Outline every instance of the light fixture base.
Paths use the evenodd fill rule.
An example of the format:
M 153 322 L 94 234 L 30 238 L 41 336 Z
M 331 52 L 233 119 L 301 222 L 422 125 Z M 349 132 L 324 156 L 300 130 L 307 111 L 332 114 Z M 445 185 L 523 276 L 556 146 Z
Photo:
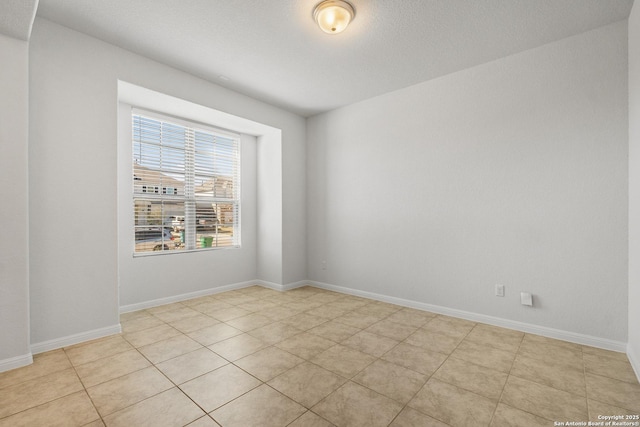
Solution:
M 323 31 L 329 34 L 337 34 L 343 31 L 355 17 L 355 10 L 351 4 L 342 0 L 325 0 L 315 6 L 313 13 L 314 20 Z

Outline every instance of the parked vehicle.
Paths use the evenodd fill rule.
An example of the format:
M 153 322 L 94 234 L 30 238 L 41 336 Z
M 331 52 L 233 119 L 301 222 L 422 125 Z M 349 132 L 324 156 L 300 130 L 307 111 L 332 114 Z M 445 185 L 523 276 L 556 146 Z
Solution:
M 171 233 L 171 229 L 164 227 L 146 227 L 144 228 L 136 228 L 135 233 L 135 252 L 157 251 L 168 250 L 176 245 L 175 239 Z

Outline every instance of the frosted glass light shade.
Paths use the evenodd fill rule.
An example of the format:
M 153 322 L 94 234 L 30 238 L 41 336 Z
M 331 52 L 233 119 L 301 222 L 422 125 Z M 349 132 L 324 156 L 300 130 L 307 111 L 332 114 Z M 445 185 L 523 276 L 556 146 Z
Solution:
M 355 12 L 352 6 L 345 1 L 339 0 L 325 0 L 317 5 L 314 11 L 314 19 L 323 31 L 330 34 L 336 34 L 342 32 L 349 24 L 355 16 Z

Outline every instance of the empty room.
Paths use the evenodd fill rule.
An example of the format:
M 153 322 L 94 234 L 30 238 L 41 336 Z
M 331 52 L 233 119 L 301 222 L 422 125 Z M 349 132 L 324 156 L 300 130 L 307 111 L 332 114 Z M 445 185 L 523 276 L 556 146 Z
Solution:
M 632 0 L 188 0 L 8 0 L 0 2 L 0 213 L 0 426 L 381 427 L 640 426 L 640 6 Z

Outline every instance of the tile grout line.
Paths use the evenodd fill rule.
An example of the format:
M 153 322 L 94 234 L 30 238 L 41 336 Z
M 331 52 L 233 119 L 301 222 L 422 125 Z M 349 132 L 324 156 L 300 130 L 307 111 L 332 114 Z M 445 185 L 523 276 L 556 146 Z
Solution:
M 494 410 L 488 425 L 490 426 L 493 421 L 495 417 L 498 407 L 502 401 L 502 397 L 512 371 L 519 353 L 521 347 L 525 339 L 526 333 L 523 333 L 522 337 L 519 343 L 517 348 L 506 379 L 497 402 L 498 402 Z

